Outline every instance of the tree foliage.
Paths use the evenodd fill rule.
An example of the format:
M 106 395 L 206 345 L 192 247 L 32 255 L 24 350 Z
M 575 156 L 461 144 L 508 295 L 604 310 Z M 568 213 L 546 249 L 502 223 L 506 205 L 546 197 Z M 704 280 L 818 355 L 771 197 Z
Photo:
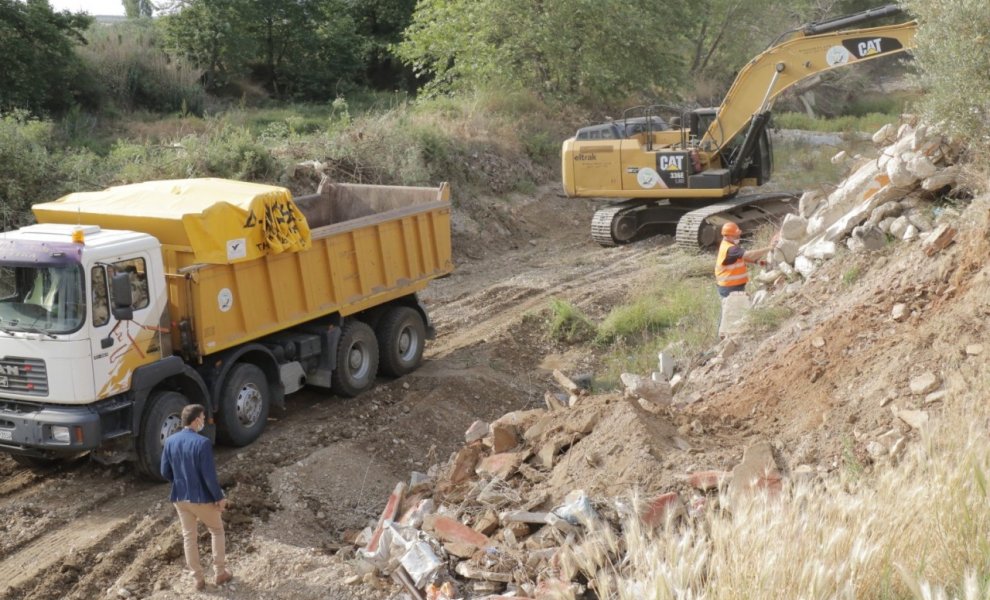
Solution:
M 983 150 L 990 150 L 990 4 L 983 0 L 905 0 L 906 7 L 919 18 L 920 26 L 916 39 L 915 59 L 922 70 L 921 79 L 927 92 L 921 106 L 931 122 L 945 121 L 952 132 L 981 146 Z
M 686 2 L 665 2 L 661 10 L 655 1 L 638 0 L 421 0 L 398 52 L 435 91 L 477 86 L 520 87 L 549 95 L 596 101 L 646 89 L 669 89 L 677 85 L 683 75 L 683 57 L 676 39 L 687 13 Z
M 148 18 L 152 17 L 155 8 L 150 0 L 122 0 L 126 16 L 131 19 L 144 17 Z
M 0 72 L 0 112 L 18 108 L 26 109 L 36 114 L 61 113 L 80 100 L 87 99 L 92 84 L 74 51 L 74 46 L 84 42 L 83 33 L 92 20 L 84 15 L 53 11 L 46 0 L 0 0 L 0 55 L 5 63 Z
M 319 100 L 335 96 L 343 89 L 361 82 L 373 55 L 381 59 L 382 49 L 398 34 L 395 28 L 404 26 L 403 11 L 411 12 L 410 0 L 379 0 L 367 3 L 332 0 L 179 0 L 162 20 L 169 47 L 203 69 L 205 86 L 215 91 L 242 80 L 257 82 L 276 97 Z

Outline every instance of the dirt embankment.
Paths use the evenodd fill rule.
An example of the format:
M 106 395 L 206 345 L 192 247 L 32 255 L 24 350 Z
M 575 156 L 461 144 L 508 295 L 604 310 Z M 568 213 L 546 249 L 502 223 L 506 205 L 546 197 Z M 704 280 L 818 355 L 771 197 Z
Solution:
M 230 499 L 228 546 L 235 582 L 199 597 L 389 599 L 402 591 L 390 581 L 356 571 L 352 546 L 344 539 L 375 521 L 395 483 L 444 462 L 464 445 L 464 433 L 477 418 L 490 422 L 511 411 L 544 408 L 544 392 L 554 388 L 550 371 L 589 372 L 598 366 L 592 349 L 560 346 L 547 339 L 536 317 L 552 297 L 567 299 L 582 307 L 608 307 L 645 282 L 644 262 L 668 250 L 669 239 L 661 237 L 614 249 L 600 249 L 588 239 L 591 203 L 563 199 L 550 187 L 534 195 L 503 199 L 461 199 L 455 212 L 455 275 L 433 283 L 423 296 L 439 330 L 421 370 L 398 380 L 386 380 L 358 399 L 346 400 L 309 390 L 289 398 L 287 411 L 274 416 L 261 440 L 244 449 L 218 449 L 219 470 Z M 636 487 L 649 494 L 684 488 L 684 475 L 702 469 L 730 470 L 754 442 L 771 441 L 785 473 L 805 465 L 822 472 L 873 463 L 869 444 L 892 432 L 911 438 L 912 428 L 893 416 L 892 408 L 937 411 L 942 398 L 931 401 L 910 391 L 911 376 L 930 370 L 943 382 L 962 361 L 985 361 L 988 354 L 968 354 L 966 348 L 986 336 L 985 230 L 976 227 L 935 257 L 925 257 L 917 245 L 892 245 L 872 254 L 852 255 L 823 266 L 806 285 L 779 294 L 775 301 L 793 312 L 774 333 L 740 337 L 738 350 L 695 370 L 678 396 L 698 400 L 686 407 L 649 411 L 620 398 L 595 400 L 603 411 L 596 430 L 563 453 L 557 467 L 534 483 L 532 491 L 552 505 L 574 488 L 605 497 Z M 0 456 L 0 597 L 16 599 L 122 597 L 187 598 L 190 580 L 184 577 L 180 535 L 164 486 L 139 482 L 128 469 L 105 467 L 82 461 L 49 472 L 33 473 Z M 906 319 L 891 318 L 894 304 L 907 305 Z

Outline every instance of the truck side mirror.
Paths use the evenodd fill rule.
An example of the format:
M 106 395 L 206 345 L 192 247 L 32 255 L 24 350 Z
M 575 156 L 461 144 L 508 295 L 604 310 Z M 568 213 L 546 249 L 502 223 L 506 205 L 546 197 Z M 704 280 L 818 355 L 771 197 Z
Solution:
M 133 300 L 129 274 L 125 273 L 115 273 L 111 279 L 112 314 L 118 320 L 129 320 L 133 318 Z

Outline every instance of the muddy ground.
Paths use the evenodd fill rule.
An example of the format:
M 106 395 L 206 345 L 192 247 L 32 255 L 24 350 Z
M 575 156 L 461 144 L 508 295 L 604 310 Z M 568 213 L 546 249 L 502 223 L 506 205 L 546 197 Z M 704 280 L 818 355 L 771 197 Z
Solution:
M 353 552 L 345 537 L 376 519 L 395 483 L 441 462 L 462 445 L 464 432 L 475 419 L 492 420 L 513 410 L 544 407 L 544 391 L 555 388 L 550 371 L 591 372 L 599 366 L 591 349 L 561 346 L 547 338 L 539 316 L 551 298 L 567 299 L 586 309 L 606 309 L 647 278 L 642 264 L 672 250 L 669 237 L 660 236 L 615 249 L 599 248 L 587 236 L 593 204 L 561 198 L 552 186 L 527 196 L 457 203 L 454 215 L 456 272 L 431 284 L 423 296 L 438 329 L 421 370 L 397 380 L 384 380 L 359 399 L 343 399 L 310 389 L 289 398 L 286 411 L 275 414 L 261 439 L 245 449 L 218 448 L 219 473 L 232 503 L 227 515 L 229 564 L 237 576 L 233 583 L 192 597 L 386 599 L 402 593 L 387 580 L 370 577 L 355 584 Z M 890 407 L 938 409 L 908 391 L 910 376 L 929 369 L 946 381 L 962 361 L 985 361 L 985 355 L 967 356 L 964 347 L 985 337 L 986 277 L 961 277 L 981 267 L 986 248 L 978 231 L 972 244 L 960 243 L 929 260 L 915 247 L 893 245 L 879 254 L 833 261 L 798 291 L 778 293 L 775 299 L 791 314 L 775 332 L 745 337 L 735 355 L 720 357 L 693 371 L 679 397 L 697 401 L 665 413 L 630 417 L 629 431 L 637 431 L 608 452 L 641 457 L 606 492 L 639 486 L 658 493 L 682 485 L 686 471 L 732 468 L 750 443 L 771 440 L 785 475 L 802 464 L 820 472 L 871 467 L 865 444 L 890 431 L 911 438 L 910 428 L 893 417 Z M 105 467 L 82 460 L 48 472 L 31 472 L 0 456 L 0 597 L 14 599 L 128 597 L 187 598 L 191 580 L 184 575 L 180 535 L 166 486 L 141 482 L 128 467 Z M 911 317 L 897 323 L 889 317 L 893 303 L 909 305 Z M 554 482 L 557 489 L 598 480 Z M 669 444 L 676 430 L 689 444 Z
M 380 380 L 377 387 L 357 399 L 342 399 L 311 388 L 289 397 L 286 411 L 274 414 L 263 437 L 248 448 L 217 448 L 217 464 L 232 505 L 227 513 L 229 562 L 237 577 L 234 584 L 205 595 L 235 598 L 388 598 L 398 589 L 343 584 L 351 573 L 343 534 L 362 528 L 377 517 L 394 483 L 445 459 L 463 443 L 463 433 L 475 419 L 492 420 L 508 411 L 543 406 L 543 395 L 563 355 L 546 337 L 537 317 L 551 298 L 581 298 L 583 302 L 612 303 L 642 277 L 641 263 L 645 256 L 662 251 L 670 240 L 661 238 L 614 250 L 601 249 L 588 239 L 591 203 L 561 198 L 552 187 L 532 195 L 474 202 L 473 208 L 455 208 L 455 274 L 431 284 L 423 296 L 439 333 L 428 346 L 425 363 L 417 372 L 397 380 Z M 106 467 L 82 459 L 53 471 L 31 471 L 0 455 L 0 597 L 15 599 L 125 597 L 173 598 L 186 593 L 190 580 L 184 577 L 180 535 L 166 486 L 141 482 L 127 466 Z M 592 356 L 567 356 L 567 370 L 590 368 Z

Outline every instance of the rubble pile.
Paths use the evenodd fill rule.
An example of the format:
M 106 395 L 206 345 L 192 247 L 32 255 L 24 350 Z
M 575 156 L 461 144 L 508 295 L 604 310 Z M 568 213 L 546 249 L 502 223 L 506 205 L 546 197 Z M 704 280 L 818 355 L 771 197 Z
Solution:
M 727 506 L 732 494 L 755 489 L 778 493 L 783 481 L 768 443 L 748 449 L 736 472 L 708 471 L 685 473 L 677 489 L 666 489 L 657 477 L 665 470 L 664 456 L 672 452 L 690 452 L 690 426 L 676 428 L 669 408 L 671 392 L 660 371 L 651 380 L 628 376 L 625 394 L 592 395 L 559 372 L 554 373 L 565 393 L 546 392 L 546 408 L 508 413 L 492 423 L 477 421 L 465 432 L 465 444 L 445 462 L 396 485 L 377 524 L 353 535 L 361 574 L 352 577 L 354 585 L 388 577 L 405 589 L 407 595 L 418 600 L 452 600 L 456 598 L 574 598 L 595 585 L 594 577 L 582 573 L 568 554 L 586 543 L 620 540 L 625 528 L 663 528 L 679 520 L 700 518 L 713 506 Z M 622 544 L 611 543 L 611 553 L 622 553 Z M 628 496 L 630 489 L 637 490 L 635 499 Z
M 932 200 L 948 194 L 959 185 L 960 170 L 955 163 L 960 153 L 958 145 L 939 131 L 938 127 L 919 124 L 913 116 L 905 115 L 899 128 L 889 123 L 874 134 L 873 141 L 882 148 L 877 159 L 849 158 L 844 150 L 834 157 L 833 162 L 859 160 L 852 173 L 838 188 L 826 196 L 816 192 L 807 192 L 801 197 L 797 214 L 788 215 L 782 223 L 779 242 L 769 258 L 770 269 L 757 278 L 761 283 L 770 284 L 784 279 L 793 280 L 799 275 L 806 279 L 825 261 L 835 256 L 842 243 L 852 252 L 876 251 L 884 247 L 888 240 L 920 241 L 928 254 L 934 254 L 952 242 L 956 231 L 945 222 L 948 212 L 934 206 Z

